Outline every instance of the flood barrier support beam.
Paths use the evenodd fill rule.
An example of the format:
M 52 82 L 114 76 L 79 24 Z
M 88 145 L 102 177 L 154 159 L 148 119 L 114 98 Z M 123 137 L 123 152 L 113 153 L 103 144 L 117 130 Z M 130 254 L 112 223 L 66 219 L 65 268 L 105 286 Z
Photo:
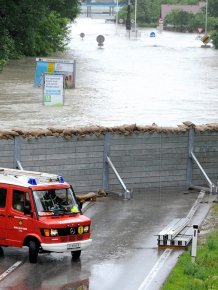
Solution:
M 110 140 L 111 136 L 109 132 L 107 132 L 104 136 L 104 143 L 103 162 L 103 188 L 106 192 L 109 191 L 109 166 L 111 167 L 117 178 L 124 190 L 124 199 L 131 199 L 132 197 L 132 191 L 129 191 L 123 181 L 115 167 L 109 157 L 110 153 Z
M 23 168 L 20 161 L 18 159 L 17 161 L 17 165 L 18 169 L 23 170 Z
M 217 193 L 217 188 L 210 179 L 203 168 L 193 152 L 191 152 L 191 157 L 195 162 L 198 167 L 206 180 L 209 186 L 209 190 L 211 194 L 212 193 L 214 188 L 215 188 L 215 192 Z M 192 186 L 193 188 L 195 187 L 193 186 Z
M 18 160 L 20 160 L 21 154 L 21 137 L 19 136 L 15 136 L 14 141 L 14 163 L 13 161 L 14 165 L 13 164 L 14 168 L 20 168 L 18 167 L 19 165 L 17 161 Z
M 215 190 L 216 194 L 217 192 L 217 188 L 214 184 L 210 179 L 201 165 L 194 153 L 194 139 L 195 133 L 194 128 L 190 128 L 188 134 L 188 153 L 187 170 L 186 183 L 187 189 L 191 188 L 203 190 L 208 191 L 211 193 Z M 192 184 L 192 175 L 193 161 L 195 162 L 197 166 L 200 170 L 206 180 L 209 187 L 210 188 L 204 188 L 201 186 L 196 186 Z
M 132 192 L 128 190 L 122 179 L 117 171 L 110 158 L 107 155 L 107 161 L 110 166 L 118 179 L 118 180 L 123 188 L 124 190 L 124 199 L 131 199 L 132 195 Z

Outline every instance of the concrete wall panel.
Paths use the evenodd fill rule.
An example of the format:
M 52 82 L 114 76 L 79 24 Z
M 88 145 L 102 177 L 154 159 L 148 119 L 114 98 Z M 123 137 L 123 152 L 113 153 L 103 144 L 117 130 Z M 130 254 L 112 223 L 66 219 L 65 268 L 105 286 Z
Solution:
M 0 140 L 0 167 L 4 167 L 13 168 L 14 164 L 14 147 L 15 149 L 14 143 L 14 139 L 9 139 L 11 140 Z
M 163 185 L 162 181 L 167 182 L 169 187 L 172 185 L 173 187 L 179 182 L 184 185 L 186 181 L 187 153 L 187 145 L 188 137 L 187 133 L 183 134 L 159 134 L 155 133 L 154 135 L 145 133 L 138 135 L 134 134 L 129 136 L 123 136 L 119 139 L 116 135 L 111 136 L 110 143 L 110 157 L 113 163 L 127 187 L 131 189 L 135 187 L 139 188 L 139 184 L 145 188 L 147 183 L 149 187 L 162 187 Z M 110 190 L 114 187 L 119 188 L 119 183 L 111 169 L 110 169 L 109 178 Z
M 95 191 L 104 187 L 103 179 L 109 187 L 107 189 L 113 191 L 123 191 L 121 186 L 113 171 L 104 161 L 107 154 L 113 163 L 128 189 L 141 190 L 165 190 L 172 191 L 179 188 L 186 190 L 187 182 L 187 170 L 188 166 L 189 130 L 177 133 L 156 133 L 138 132 L 127 135 L 121 134 L 108 133 L 98 136 L 94 135 L 74 136 L 68 139 L 61 137 L 50 136 L 39 138 L 26 139 L 21 136 L 6 140 L 0 138 L 0 153 L 1 167 L 7 167 L 12 168 L 16 166 L 15 160 L 20 161 L 24 169 L 30 170 L 43 171 L 62 175 L 67 181 L 73 185 L 76 192 Z M 194 132 L 193 143 L 194 152 L 199 161 L 211 180 L 216 184 L 218 179 L 218 132 L 211 131 L 199 132 Z M 204 178 L 196 165 L 192 162 L 191 168 L 192 184 L 205 186 L 207 185 Z

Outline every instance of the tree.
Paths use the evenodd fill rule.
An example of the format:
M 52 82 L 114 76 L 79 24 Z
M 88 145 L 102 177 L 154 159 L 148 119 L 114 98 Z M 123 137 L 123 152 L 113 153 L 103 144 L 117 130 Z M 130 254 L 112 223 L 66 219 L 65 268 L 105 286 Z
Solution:
M 218 17 L 218 0 L 209 0 L 208 3 L 208 14 L 211 16 Z
M 212 42 L 215 48 L 218 49 L 218 27 L 216 27 L 216 31 L 215 29 L 211 35 L 212 41 Z
M 183 10 L 179 9 L 174 9 L 167 15 L 165 19 L 165 23 L 168 24 L 173 25 L 177 30 L 182 31 L 189 29 L 190 29 L 190 23 L 193 21 L 194 17 L 193 13 L 187 12 Z
M 40 55 L 46 55 L 59 50 L 63 50 L 69 40 L 68 33 L 68 23 L 78 15 L 79 11 L 79 2 L 76 0 L 23 0 L 0 0 L 0 69 L 9 58 L 17 58 L 23 55 L 31 56 Z
M 157 23 L 158 20 L 160 16 L 160 10 L 161 0 L 138 0 L 138 11 L 137 18 L 140 23 Z
M 199 2 L 199 0 L 163 0 L 162 3 L 163 4 L 187 4 L 191 5 L 198 4 Z
M 74 20 L 77 16 L 79 13 L 79 6 L 80 2 L 77 0 L 45 0 L 47 1 L 49 10 L 54 11 L 55 11 L 60 14 L 61 17 L 71 19 L 69 20 Z
M 191 32 L 192 31 L 198 31 L 198 28 L 202 28 L 202 30 L 205 26 L 205 14 L 201 12 L 199 13 L 198 13 L 194 15 L 193 16 L 190 20 L 188 25 Z
M 58 51 L 63 51 L 68 42 L 69 38 L 68 37 L 68 30 L 67 26 L 68 22 L 66 18 L 60 18 L 57 13 L 58 12 L 52 11 L 48 16 L 44 18 L 41 22 L 37 29 L 37 30 L 34 31 L 34 45 L 31 47 L 34 49 L 30 55 L 43 55 L 45 56 Z

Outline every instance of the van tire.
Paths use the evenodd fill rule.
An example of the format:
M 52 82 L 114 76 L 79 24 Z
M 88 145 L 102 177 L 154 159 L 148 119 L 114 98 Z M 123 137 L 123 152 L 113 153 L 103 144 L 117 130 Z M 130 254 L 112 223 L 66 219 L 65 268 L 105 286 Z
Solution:
M 32 239 L 29 243 L 29 262 L 32 263 L 37 263 L 37 261 L 39 250 L 38 243 L 33 240 Z
M 78 260 L 79 259 L 81 254 L 81 250 L 77 251 L 73 251 L 71 252 L 72 258 L 72 260 Z
M 4 257 L 4 252 L 1 246 L 0 248 L 0 257 Z

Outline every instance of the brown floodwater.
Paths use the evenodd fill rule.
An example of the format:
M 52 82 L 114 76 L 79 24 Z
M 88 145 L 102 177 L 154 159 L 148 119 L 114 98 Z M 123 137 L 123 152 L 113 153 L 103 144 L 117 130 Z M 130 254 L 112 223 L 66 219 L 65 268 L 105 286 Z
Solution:
M 132 36 L 126 36 L 125 26 L 117 26 L 113 23 L 107 23 L 103 20 L 81 18 L 71 25 L 71 41 L 65 53 L 57 56 L 66 59 L 76 59 L 76 88 L 71 90 L 65 90 L 64 107 L 52 107 L 44 106 L 42 102 L 42 89 L 34 87 L 35 63 L 35 58 L 27 58 L 9 62 L 0 75 L 0 129 L 25 128 L 68 127 L 77 127 L 94 125 L 111 126 L 127 124 L 150 125 L 154 123 L 160 126 L 176 126 L 184 121 L 191 121 L 196 124 L 218 123 L 218 50 L 211 48 L 201 48 L 201 41 L 197 39 L 197 34 L 165 32 L 159 33 L 154 29 L 140 29 L 141 37 L 136 39 Z M 100 34 L 104 35 L 105 39 L 103 48 L 98 47 L 96 37 Z M 150 38 L 151 31 L 156 32 L 156 37 Z M 84 40 L 80 36 L 81 32 L 85 33 Z

